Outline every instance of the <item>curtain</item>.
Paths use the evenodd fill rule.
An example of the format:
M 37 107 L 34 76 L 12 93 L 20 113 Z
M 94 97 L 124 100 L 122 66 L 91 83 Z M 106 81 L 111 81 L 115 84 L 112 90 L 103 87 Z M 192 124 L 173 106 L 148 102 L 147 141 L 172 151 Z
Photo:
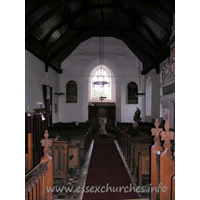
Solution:
M 44 139 L 44 131 L 47 130 L 47 120 L 42 121 L 42 118 L 40 114 L 34 114 L 33 117 L 33 167 L 34 167 L 39 163 L 41 158 L 43 155 L 43 147 L 41 147 L 40 139 Z M 45 118 L 45 115 L 44 116 Z
M 28 143 L 28 133 L 31 133 L 32 132 L 31 127 L 32 129 L 31 124 L 31 115 L 30 113 L 27 117 L 27 113 L 25 113 L 25 147 Z

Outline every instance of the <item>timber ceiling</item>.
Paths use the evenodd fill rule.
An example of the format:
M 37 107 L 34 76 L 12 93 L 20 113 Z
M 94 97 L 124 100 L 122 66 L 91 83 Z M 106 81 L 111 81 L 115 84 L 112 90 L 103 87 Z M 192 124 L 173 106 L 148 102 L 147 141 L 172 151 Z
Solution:
M 151 70 L 155 68 L 158 74 L 159 72 L 159 63 L 168 57 L 170 52 L 169 46 L 167 44 L 171 34 L 171 29 L 173 22 L 173 16 L 175 12 L 175 0 L 25 0 L 25 43 L 26 49 L 40 59 L 45 62 L 47 72 L 49 66 L 59 73 L 62 73 L 61 64 L 80 43 L 94 36 L 101 36 L 114 37 L 123 41 L 134 54 L 140 59 L 143 64 L 143 69 L 142 74 L 146 74 Z

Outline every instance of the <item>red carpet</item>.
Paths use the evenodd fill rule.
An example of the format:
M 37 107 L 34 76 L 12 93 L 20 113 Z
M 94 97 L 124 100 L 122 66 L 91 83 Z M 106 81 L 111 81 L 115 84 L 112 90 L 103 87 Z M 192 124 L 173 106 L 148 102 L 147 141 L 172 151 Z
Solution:
M 97 133 L 93 135 L 94 143 L 93 151 L 91 157 L 88 173 L 85 186 L 85 192 L 83 196 L 83 200 L 110 200 L 129 199 L 138 198 L 137 193 L 133 191 L 133 186 L 130 193 L 130 184 L 132 183 L 117 149 L 114 142 L 115 136 L 109 132 L 105 138 L 100 137 Z M 112 189 L 113 192 L 109 191 Z M 127 188 L 124 190 L 125 186 Z M 94 188 L 91 187 L 94 186 Z

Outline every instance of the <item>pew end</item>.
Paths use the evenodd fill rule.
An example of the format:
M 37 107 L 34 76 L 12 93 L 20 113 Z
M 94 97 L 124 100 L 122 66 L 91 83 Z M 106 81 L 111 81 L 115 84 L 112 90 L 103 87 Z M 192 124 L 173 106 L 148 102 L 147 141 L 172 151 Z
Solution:
M 143 155 L 140 151 L 138 154 L 138 186 L 142 187 L 143 184 L 142 183 L 143 180 L 150 181 L 150 156 L 148 155 Z
M 80 149 L 79 146 L 81 145 L 77 144 L 77 146 L 69 146 L 69 158 L 72 157 L 72 159 L 69 159 L 69 169 L 74 169 L 76 174 L 79 174 L 80 172 L 80 152 L 79 154 Z

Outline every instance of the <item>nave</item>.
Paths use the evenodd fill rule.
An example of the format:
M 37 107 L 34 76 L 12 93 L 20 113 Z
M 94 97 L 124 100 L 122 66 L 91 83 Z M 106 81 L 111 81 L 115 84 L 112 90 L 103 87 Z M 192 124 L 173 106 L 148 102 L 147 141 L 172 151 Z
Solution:
M 166 180 L 175 180 L 174 163 L 174 159 L 170 150 L 173 145 L 169 142 L 173 139 L 174 133 L 167 128 L 169 128 L 167 124 L 165 126 L 165 131 L 158 127 L 159 123 L 155 124 L 156 128 L 151 128 L 152 136 L 154 136 L 154 145 L 151 146 L 151 153 L 156 152 L 157 154 L 156 146 L 163 148 L 158 145 L 159 141 L 159 134 L 163 140 L 165 140 L 164 146 L 165 150 L 160 149 L 161 154 L 160 157 L 160 164 L 156 158 L 154 162 L 149 160 L 154 156 L 147 155 L 149 156 L 148 163 L 144 160 L 140 161 L 141 155 L 146 158 L 147 156 L 146 152 L 147 148 L 142 148 L 145 144 L 149 145 L 148 139 L 149 137 L 135 138 L 138 144 L 134 146 L 138 148 L 138 160 L 136 163 L 136 157 L 131 157 L 127 147 L 129 146 L 127 142 L 131 139 L 134 145 L 133 138 L 125 138 L 123 133 L 120 137 L 120 133 L 115 134 L 107 133 L 107 135 L 103 137 L 96 133 L 92 135 L 92 141 L 80 173 L 70 174 L 67 179 L 58 179 L 53 176 L 53 185 L 59 188 L 67 187 L 70 188 L 73 186 L 73 192 L 60 191 L 60 192 L 54 190 L 51 195 L 52 195 L 53 199 L 81 199 L 85 200 L 96 199 L 137 199 L 141 198 L 150 199 L 150 198 L 163 200 L 174 199 L 173 193 L 174 191 L 174 182 L 170 183 L 166 182 Z M 149 183 L 145 178 L 150 176 L 150 169 L 151 171 L 151 185 L 155 187 L 159 182 L 158 178 L 162 182 L 164 186 L 169 188 L 169 184 L 171 184 L 169 191 L 169 194 L 162 192 L 158 193 L 146 191 L 146 193 L 139 190 L 134 191 L 132 190 L 137 189 L 140 184 L 146 184 L 145 190 L 148 190 Z M 141 163 L 148 167 L 149 169 L 147 174 L 141 174 L 142 180 L 139 179 L 141 171 L 145 167 L 141 167 Z M 26 198 L 31 200 L 34 195 L 29 193 Z M 51 193 L 43 193 L 45 198 Z M 133 164 L 133 172 L 130 166 L 131 161 Z M 41 193 L 41 189 L 35 189 Z M 46 178 L 46 183 L 50 182 Z M 157 164 L 154 170 L 154 164 Z M 123 136 L 123 140 L 119 138 Z M 122 144 L 118 142 L 122 140 Z M 136 148 L 134 148 L 134 152 L 136 152 Z M 128 190 L 132 188 L 131 192 Z M 44 199 L 41 197 L 37 199 Z M 160 166 L 158 168 L 158 162 Z M 75 190 L 78 188 L 79 186 L 79 190 Z M 174 155 L 175 157 L 175 150 Z

